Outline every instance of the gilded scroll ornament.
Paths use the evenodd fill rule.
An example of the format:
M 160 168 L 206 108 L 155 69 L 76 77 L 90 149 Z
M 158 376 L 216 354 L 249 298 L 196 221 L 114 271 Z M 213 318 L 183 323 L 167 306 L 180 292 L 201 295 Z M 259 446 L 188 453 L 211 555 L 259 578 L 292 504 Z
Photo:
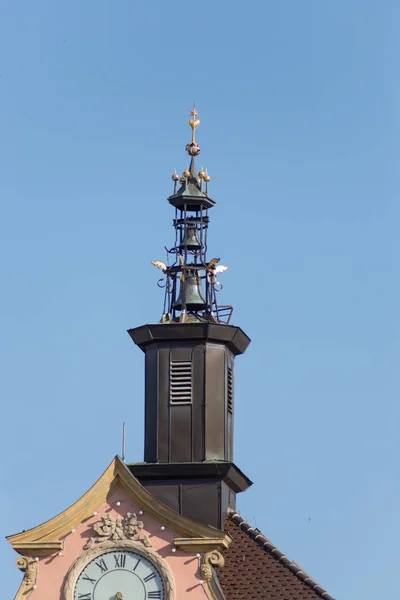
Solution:
M 24 576 L 19 589 L 15 598 L 15 600 L 19 600 L 23 598 L 32 591 L 36 583 L 37 575 L 38 564 L 36 560 L 30 557 L 21 556 L 16 559 L 16 564 L 19 569 L 24 572 Z
M 204 581 L 208 582 L 212 579 L 213 571 L 212 567 L 223 567 L 225 563 L 224 557 L 216 549 L 205 554 L 202 561 L 201 568 L 201 576 Z

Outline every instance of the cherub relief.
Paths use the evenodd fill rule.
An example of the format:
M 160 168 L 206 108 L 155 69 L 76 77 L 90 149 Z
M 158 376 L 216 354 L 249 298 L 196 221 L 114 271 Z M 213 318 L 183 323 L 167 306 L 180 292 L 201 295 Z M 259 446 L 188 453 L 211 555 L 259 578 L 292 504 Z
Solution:
M 93 524 L 93 528 L 97 536 L 90 537 L 87 543 L 85 544 L 84 549 L 89 549 L 94 545 L 106 541 L 128 540 L 137 541 L 142 541 L 145 546 L 150 547 L 151 543 L 146 535 L 140 532 L 143 528 L 143 522 L 138 520 L 135 513 L 127 513 L 123 519 L 113 517 L 112 515 L 106 515 L 101 517 L 101 520 Z

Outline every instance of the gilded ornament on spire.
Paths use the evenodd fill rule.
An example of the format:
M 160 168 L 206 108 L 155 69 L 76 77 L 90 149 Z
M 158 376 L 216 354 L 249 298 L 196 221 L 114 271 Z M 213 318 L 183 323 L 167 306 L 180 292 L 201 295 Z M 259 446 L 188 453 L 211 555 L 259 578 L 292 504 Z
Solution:
M 197 156 L 200 152 L 200 147 L 197 143 L 195 139 L 195 132 L 201 121 L 196 117 L 198 117 L 198 113 L 195 107 L 190 112 L 191 117 L 188 122 L 192 130 L 192 139 L 190 143 L 186 147 L 186 152 L 191 156 Z
M 198 113 L 195 107 L 194 108 L 190 113 L 191 117 L 192 117 L 188 122 L 192 130 L 192 143 L 196 142 L 195 141 L 195 132 L 200 123 L 200 120 L 196 118 L 198 115 Z

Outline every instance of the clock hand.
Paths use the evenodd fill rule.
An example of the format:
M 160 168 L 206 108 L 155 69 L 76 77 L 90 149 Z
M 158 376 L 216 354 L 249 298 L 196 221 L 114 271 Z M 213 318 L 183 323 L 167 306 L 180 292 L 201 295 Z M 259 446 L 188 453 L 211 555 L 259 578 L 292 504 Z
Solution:
M 121 592 L 117 592 L 115 597 L 116 599 L 117 600 L 123 600 L 123 597 Z

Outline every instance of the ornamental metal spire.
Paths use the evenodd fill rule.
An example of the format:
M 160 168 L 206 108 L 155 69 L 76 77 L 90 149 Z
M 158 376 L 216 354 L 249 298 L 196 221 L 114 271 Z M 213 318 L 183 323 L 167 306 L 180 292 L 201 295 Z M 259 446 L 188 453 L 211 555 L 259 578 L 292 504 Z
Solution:
M 200 120 L 197 119 L 198 113 L 195 107 L 190 112 L 191 117 L 188 122 L 192 130 L 192 138 L 191 142 L 187 144 L 186 148 L 186 152 L 192 157 L 197 156 L 200 152 L 200 148 L 195 139 L 195 133 L 197 128 L 200 124 Z
M 175 245 L 167 251 L 167 264 L 158 260 L 151 263 L 161 269 L 164 275 L 158 282 L 159 287 L 165 288 L 164 307 L 161 322 L 177 323 L 210 321 L 221 324 L 228 324 L 233 311 L 232 306 L 220 306 L 217 301 L 217 293 L 223 288 L 216 277 L 228 268 L 219 264 L 221 258 L 217 257 L 208 260 L 207 255 L 207 239 L 209 219 L 208 212 L 216 203 L 208 194 L 208 185 L 211 178 L 207 170 L 196 171 L 195 158 L 200 152 L 200 147 L 196 140 L 196 131 L 200 123 L 199 114 L 195 107 L 190 112 L 189 125 L 191 129 L 191 140 L 186 146 L 186 152 L 191 157 L 190 166 L 186 166 L 180 177 L 175 169 L 172 178 L 174 185 L 174 194 L 168 198 L 169 203 L 175 207 L 175 217 L 173 221 L 175 232 Z

